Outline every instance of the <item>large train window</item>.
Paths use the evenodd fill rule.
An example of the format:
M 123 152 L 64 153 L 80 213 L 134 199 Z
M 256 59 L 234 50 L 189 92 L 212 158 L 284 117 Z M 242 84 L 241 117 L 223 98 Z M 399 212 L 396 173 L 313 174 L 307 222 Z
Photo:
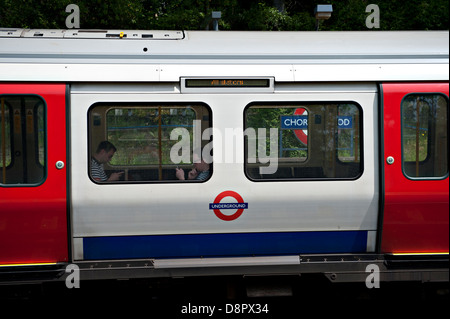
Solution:
M 290 104 L 252 104 L 245 110 L 245 146 L 246 150 L 245 171 L 250 180 L 296 180 L 319 179 L 356 179 L 362 174 L 363 168 L 361 149 L 362 139 L 361 127 L 362 123 L 362 111 L 359 105 L 352 103 L 294 103 Z
M 45 175 L 45 149 L 46 145 L 45 126 L 45 105 L 42 99 L 36 96 L 12 95 L 0 96 L 0 185 L 7 186 L 32 186 L 40 184 L 44 181 Z
M 410 178 L 445 178 L 448 174 L 448 101 L 447 97 L 441 94 L 412 94 L 405 97 L 402 103 L 402 126 L 403 170 L 405 175 Z
M 204 104 L 105 104 L 94 104 L 89 111 L 90 133 L 90 178 L 96 182 L 123 182 L 130 183 L 149 182 L 206 181 L 210 176 L 212 171 L 211 142 L 212 137 L 208 129 L 211 125 L 211 110 Z

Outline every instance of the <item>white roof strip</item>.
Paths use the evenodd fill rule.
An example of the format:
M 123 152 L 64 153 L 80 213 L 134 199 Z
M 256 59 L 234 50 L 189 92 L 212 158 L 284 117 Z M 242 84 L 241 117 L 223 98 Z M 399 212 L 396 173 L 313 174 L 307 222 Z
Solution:
M 309 81 L 449 81 L 449 31 L 359 32 L 238 32 L 179 31 L 57 30 L 0 29 L 0 81 L 99 81 L 146 82 L 151 81 L 178 82 L 181 77 L 237 76 L 272 77 L 276 82 Z
M 90 30 L 74 29 L 66 30 L 36 29 L 18 29 L 4 28 L 0 30 L 0 38 L 4 37 L 41 38 L 54 38 L 85 39 L 129 39 L 138 40 L 142 39 L 147 40 L 180 40 L 184 38 L 184 31 L 178 31 L 150 30 L 147 31 L 137 30 Z

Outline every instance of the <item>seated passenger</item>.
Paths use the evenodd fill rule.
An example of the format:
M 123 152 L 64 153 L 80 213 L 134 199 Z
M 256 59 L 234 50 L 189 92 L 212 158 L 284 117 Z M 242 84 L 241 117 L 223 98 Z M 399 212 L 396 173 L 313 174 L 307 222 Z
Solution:
M 188 180 L 193 180 L 204 181 L 208 179 L 210 175 L 210 166 L 203 159 L 199 162 L 194 158 L 195 163 L 193 164 L 194 168 L 190 171 L 188 173 Z M 176 168 L 176 177 L 180 180 L 185 180 L 185 174 L 184 170 L 180 168 Z
M 117 150 L 115 146 L 111 143 L 107 141 L 103 141 L 98 145 L 96 153 L 92 156 L 91 163 L 91 178 L 98 182 L 103 182 L 118 181 L 125 172 L 114 172 L 108 177 L 104 169 L 104 164 L 109 162 L 112 158 Z

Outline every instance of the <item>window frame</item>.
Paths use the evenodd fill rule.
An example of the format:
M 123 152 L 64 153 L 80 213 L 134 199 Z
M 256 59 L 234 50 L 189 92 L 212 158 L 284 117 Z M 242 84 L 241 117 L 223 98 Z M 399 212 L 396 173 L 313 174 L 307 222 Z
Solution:
M 88 109 L 87 115 L 88 137 L 88 153 L 87 151 L 88 158 L 88 169 L 87 173 L 90 180 L 94 183 L 100 185 L 119 185 L 154 184 L 193 184 L 206 183 L 212 178 L 214 171 L 214 163 L 210 163 L 210 173 L 208 178 L 204 180 L 180 180 L 176 179 L 158 180 L 122 180 L 111 182 L 100 182 L 93 179 L 91 175 L 91 159 L 93 154 L 92 135 L 91 115 L 95 108 L 101 106 L 109 108 L 105 113 L 105 117 L 109 111 L 115 109 L 125 108 L 128 106 L 135 109 L 144 108 L 154 108 L 160 106 L 167 109 L 171 107 L 193 106 L 204 107 L 207 111 L 209 116 L 208 120 L 209 124 L 209 128 L 212 128 L 213 122 L 213 112 L 211 107 L 207 103 L 195 101 L 191 102 L 181 101 L 180 102 L 174 101 L 165 102 L 167 101 L 156 102 L 154 101 L 144 102 L 127 102 L 121 101 L 119 102 L 110 101 L 106 102 L 99 102 L 93 103 Z M 128 165 L 109 165 L 113 168 L 117 167 L 116 171 L 126 166 L 130 170 L 138 170 L 150 164 Z M 192 166 L 193 163 L 189 164 L 172 164 L 176 166 Z M 107 121 L 104 125 L 105 131 L 104 133 L 107 138 Z M 212 142 L 213 137 L 212 135 L 208 144 Z M 196 119 L 203 121 L 202 117 Z M 193 153 L 193 149 L 191 149 L 191 156 Z M 186 175 L 188 171 L 185 168 Z M 152 165 L 160 165 L 158 164 L 151 164 Z
M 364 162 L 365 164 L 364 155 L 364 113 L 363 108 L 360 103 L 350 100 L 338 101 L 334 100 L 318 101 L 309 101 L 270 101 L 252 102 L 247 105 L 244 110 L 243 114 L 244 132 L 248 127 L 246 117 L 247 111 L 253 106 L 277 105 L 281 108 L 284 106 L 291 106 L 298 105 L 298 108 L 305 108 L 308 112 L 308 120 L 312 119 L 311 105 L 330 105 L 334 104 L 338 105 L 347 104 L 352 104 L 358 109 L 359 115 L 358 128 L 359 126 L 359 148 L 360 146 L 359 163 L 360 165 L 359 174 L 353 177 L 313 177 L 291 178 L 267 178 L 255 179 L 248 174 L 248 164 L 247 143 L 244 139 L 244 173 L 247 179 L 254 183 L 267 182 L 296 182 L 319 181 L 355 181 L 361 178 L 365 171 Z M 337 151 L 335 160 L 345 166 L 350 164 L 349 163 L 341 161 Z M 307 163 L 310 159 L 310 144 L 308 140 L 308 159 L 302 163 Z M 336 135 L 336 145 L 338 145 L 338 138 Z M 308 130 L 308 138 L 309 140 L 311 136 Z
M 444 180 L 448 178 L 450 173 L 448 163 L 447 164 L 447 173 L 443 176 L 432 176 L 416 177 L 408 175 L 405 169 L 405 145 L 403 137 L 404 135 L 404 125 L 403 121 L 404 109 L 403 104 L 409 96 L 442 96 L 447 102 L 447 109 L 446 107 L 447 115 L 447 130 L 447 160 L 448 162 L 449 150 L 448 142 L 449 134 L 449 125 L 448 121 L 449 111 L 449 97 L 445 94 L 441 92 L 411 92 L 402 97 L 400 105 L 400 127 L 401 131 L 400 135 L 401 147 L 401 155 L 402 173 L 404 177 L 410 180 L 414 181 L 437 180 Z M 428 137 L 427 144 L 427 158 L 419 163 L 425 163 L 433 158 L 432 154 L 430 154 L 430 140 Z M 430 126 L 430 121 L 427 125 Z

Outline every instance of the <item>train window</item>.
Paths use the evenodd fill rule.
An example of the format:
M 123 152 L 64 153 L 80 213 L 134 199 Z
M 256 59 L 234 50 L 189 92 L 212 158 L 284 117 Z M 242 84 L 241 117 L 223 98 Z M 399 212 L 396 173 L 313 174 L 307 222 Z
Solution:
M 130 183 L 168 181 L 204 181 L 209 179 L 212 169 L 211 156 L 207 156 L 207 147 L 211 146 L 211 135 L 203 134 L 210 126 L 211 114 L 209 108 L 201 104 L 188 105 L 172 104 L 157 105 L 153 104 L 96 104 L 89 111 L 90 124 L 91 177 L 95 182 L 117 181 Z M 103 159 L 96 155 L 101 152 L 100 145 L 109 145 L 114 147 L 112 157 Z M 100 178 L 95 170 L 100 170 L 102 175 Z
M 328 104 L 316 103 L 299 104 L 252 104 L 245 111 L 245 146 L 246 150 L 245 171 L 250 180 L 296 180 L 319 179 L 356 179 L 361 175 L 363 170 L 361 148 L 362 139 L 361 132 L 361 117 L 362 111 L 356 103 L 332 103 Z
M 1 98 L 1 106 L 0 114 L 1 122 L 0 139 L 1 147 L 0 151 L 1 159 L 0 166 L 4 169 L 10 166 L 11 162 L 11 111 L 10 107 L 6 105 L 5 98 Z M 2 176 L 6 176 L 4 173 Z
M 21 185 L 36 185 L 42 183 L 45 177 L 45 142 L 46 138 L 45 133 L 45 105 L 41 98 L 34 96 L 18 96 L 9 95 L 0 97 L 0 185 L 12 186 Z
M 402 126 L 403 170 L 405 175 L 410 178 L 445 178 L 448 174 L 448 101 L 447 97 L 441 94 L 412 94 L 405 97 L 402 103 Z

